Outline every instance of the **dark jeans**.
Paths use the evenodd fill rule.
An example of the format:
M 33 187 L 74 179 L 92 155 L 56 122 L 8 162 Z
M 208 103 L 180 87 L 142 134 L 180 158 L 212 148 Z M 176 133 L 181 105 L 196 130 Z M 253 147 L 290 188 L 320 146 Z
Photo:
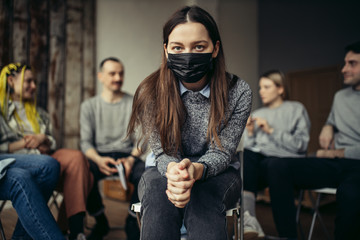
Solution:
M 272 178 L 268 178 L 270 190 L 271 201 L 273 213 L 278 232 L 281 237 L 296 237 L 297 233 L 296 224 L 296 209 L 294 203 L 294 189 L 314 189 L 326 187 L 337 188 L 336 198 L 337 206 L 337 212 L 335 222 L 335 239 L 360 239 L 360 160 L 344 159 L 334 158 L 336 159 L 316 158 L 293 158 L 291 159 L 273 159 L 267 170 L 273 174 Z
M 244 184 L 244 190 L 246 191 L 253 192 L 256 196 L 258 190 L 262 190 L 268 186 L 268 178 L 273 175 L 268 171 L 268 164 L 271 163 L 272 159 L 278 159 L 275 157 L 266 157 L 265 155 L 245 149 L 243 157 L 244 159 L 244 172 L 243 170 L 244 178 L 243 180 Z
M 210 240 L 227 240 L 226 209 L 232 207 L 239 200 L 241 183 L 239 171 L 230 167 L 222 173 L 205 181 L 197 181 L 193 186 L 191 193 L 191 199 L 184 209 L 177 208 L 169 201 L 165 192 L 167 185 L 167 179 L 160 174 L 156 167 L 152 167 L 147 169 L 143 175 L 139 184 L 139 195 L 142 205 L 141 213 L 142 217 L 141 222 L 141 240 L 165 240 L 180 239 L 180 229 L 184 220 L 185 226 L 187 230 L 188 239 L 191 240 L 205 239 Z
M 87 204 L 87 210 L 91 216 L 95 214 L 103 211 L 104 207 L 101 196 L 99 192 L 98 183 L 99 181 L 107 176 L 100 171 L 98 166 L 94 161 L 89 160 L 90 166 L 90 170 L 93 174 L 94 178 L 94 182 L 93 187 L 88 197 Z M 134 185 L 134 191 L 131 197 L 130 205 L 139 201 L 137 190 L 140 179 L 145 169 L 145 163 L 141 160 L 137 158 L 133 166 L 129 177 L 129 181 Z M 112 152 L 110 153 L 100 153 L 98 155 L 111 157 L 115 159 L 127 157 L 131 154 L 119 152 Z M 118 174 L 113 174 L 116 175 Z

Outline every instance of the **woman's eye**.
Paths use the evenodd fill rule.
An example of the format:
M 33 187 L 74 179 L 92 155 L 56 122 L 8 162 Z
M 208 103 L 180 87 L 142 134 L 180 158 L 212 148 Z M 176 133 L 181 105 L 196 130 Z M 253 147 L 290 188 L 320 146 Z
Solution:
M 181 47 L 180 46 L 176 46 L 172 48 L 174 49 L 172 50 L 177 51 L 181 51 Z
M 201 51 L 204 50 L 205 47 L 202 45 L 198 45 L 195 47 L 197 51 Z

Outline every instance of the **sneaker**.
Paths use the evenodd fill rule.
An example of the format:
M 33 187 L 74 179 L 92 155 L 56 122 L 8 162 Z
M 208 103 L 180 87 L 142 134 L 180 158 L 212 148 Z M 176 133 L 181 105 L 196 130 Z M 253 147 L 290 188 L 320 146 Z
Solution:
M 245 210 L 244 215 L 244 240 L 259 240 L 264 239 L 265 235 L 259 223 L 255 217 L 251 216 L 249 212 Z
M 76 240 L 86 240 L 86 236 L 82 233 L 79 233 L 77 236 Z
M 134 217 L 129 214 L 126 220 L 125 229 L 126 234 L 127 236 L 127 240 L 139 240 L 140 238 L 140 230 L 138 225 L 137 218 Z
M 87 238 L 87 240 L 102 240 L 104 236 L 106 236 L 108 233 L 110 229 L 107 219 L 105 220 L 107 221 L 103 221 L 100 223 L 96 223 L 90 234 Z

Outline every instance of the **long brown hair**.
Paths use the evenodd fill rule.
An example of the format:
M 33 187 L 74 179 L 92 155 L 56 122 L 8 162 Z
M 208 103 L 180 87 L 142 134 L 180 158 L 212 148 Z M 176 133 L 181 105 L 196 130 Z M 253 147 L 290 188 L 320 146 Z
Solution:
M 179 92 L 179 83 L 172 72 L 167 66 L 167 60 L 164 50 L 162 56 L 162 62 L 160 68 L 149 76 L 140 84 L 135 93 L 133 105 L 132 114 L 128 128 L 128 134 L 133 133 L 138 126 L 146 142 L 153 131 L 157 131 L 160 137 L 162 147 L 165 153 L 169 155 L 176 155 L 179 150 L 181 151 L 181 129 L 186 117 L 186 110 L 182 102 Z M 207 136 L 207 141 L 222 147 L 218 135 L 221 124 L 227 123 L 226 111 L 228 106 L 228 94 L 230 86 L 230 77 L 227 76 L 225 68 L 225 62 L 222 44 L 217 26 L 211 15 L 204 10 L 196 6 L 186 6 L 173 14 L 163 27 L 163 43 L 167 45 L 169 36 L 173 29 L 179 24 L 190 22 L 197 22 L 203 24 L 207 30 L 212 42 L 214 46 L 219 40 L 219 51 L 217 56 L 213 61 L 213 69 L 206 75 L 210 81 L 210 100 L 211 104 Z

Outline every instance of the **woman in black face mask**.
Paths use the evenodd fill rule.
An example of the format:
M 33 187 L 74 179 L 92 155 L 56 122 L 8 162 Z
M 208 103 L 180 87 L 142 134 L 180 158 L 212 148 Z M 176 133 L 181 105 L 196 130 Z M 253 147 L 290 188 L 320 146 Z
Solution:
M 142 204 L 142 218 L 141 239 L 152 240 L 180 239 L 180 226 L 183 221 L 187 229 L 188 239 L 212 239 L 216 240 L 227 239 L 225 215 L 225 210 L 239 201 L 241 184 L 238 160 L 233 157 L 244 129 L 251 107 L 251 91 L 248 85 L 236 76 L 226 73 L 222 44 L 216 23 L 208 13 L 199 7 L 193 6 L 183 8 L 173 14 L 163 28 L 163 39 L 164 47 L 162 64 L 159 69 L 145 79 L 138 88 L 134 97 L 133 110 L 128 130 L 129 134 L 139 128 L 145 140 L 149 140 L 150 147 L 155 156 L 156 167 L 147 169 L 139 183 L 139 194 Z

